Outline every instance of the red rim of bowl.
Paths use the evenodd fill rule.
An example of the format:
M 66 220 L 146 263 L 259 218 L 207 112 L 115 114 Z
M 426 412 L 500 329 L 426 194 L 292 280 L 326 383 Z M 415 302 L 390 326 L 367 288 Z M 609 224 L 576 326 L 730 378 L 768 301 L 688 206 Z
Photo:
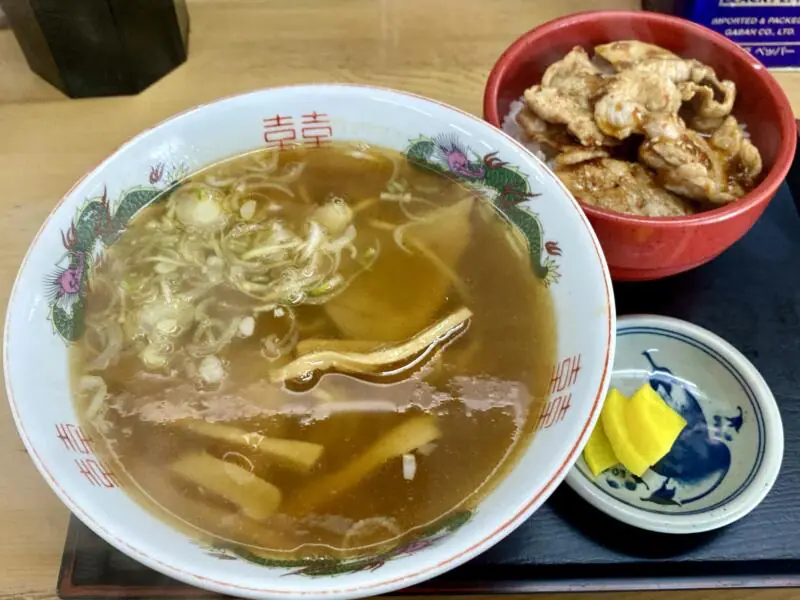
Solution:
M 730 219 L 748 211 L 757 205 L 768 202 L 774 192 L 785 179 L 794 158 L 797 141 L 797 128 L 791 104 L 782 88 L 763 64 L 738 45 L 722 35 L 703 26 L 681 18 L 663 14 L 641 11 L 589 11 L 570 15 L 549 21 L 523 34 L 512 43 L 497 60 L 491 71 L 484 91 L 483 106 L 483 118 L 494 126 L 502 129 L 497 103 L 502 79 L 511 65 L 524 55 L 532 40 L 546 34 L 587 21 L 615 17 L 647 22 L 655 26 L 669 23 L 680 26 L 715 43 L 728 53 L 736 55 L 752 65 L 758 76 L 765 84 L 773 101 L 778 107 L 779 128 L 782 136 L 774 164 L 759 185 L 741 199 L 725 206 L 694 215 L 669 217 L 649 217 L 624 214 L 579 203 L 588 216 L 624 223 L 641 224 L 670 228 L 704 224 Z

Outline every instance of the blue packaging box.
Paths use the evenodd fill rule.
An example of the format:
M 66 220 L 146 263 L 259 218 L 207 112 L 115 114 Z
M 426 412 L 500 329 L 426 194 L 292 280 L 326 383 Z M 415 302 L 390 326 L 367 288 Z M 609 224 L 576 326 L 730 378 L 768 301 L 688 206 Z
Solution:
M 658 9 L 673 13 L 696 22 L 724 35 L 746 49 L 768 67 L 774 69 L 800 69 L 800 0 L 674 0 L 670 1 L 648 0 L 644 2 L 645 8 Z

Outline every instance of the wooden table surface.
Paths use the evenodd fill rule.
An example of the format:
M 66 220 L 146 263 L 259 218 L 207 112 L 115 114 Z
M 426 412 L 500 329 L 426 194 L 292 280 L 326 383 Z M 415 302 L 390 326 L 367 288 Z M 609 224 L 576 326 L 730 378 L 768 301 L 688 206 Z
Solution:
M 16 271 L 30 240 L 54 205 L 78 178 L 129 137 L 178 111 L 219 97 L 263 87 L 302 82 L 339 81 L 368 83 L 417 92 L 480 115 L 484 81 L 495 59 L 512 40 L 535 25 L 559 15 L 589 9 L 638 8 L 638 0 L 304 0 L 189 0 L 192 30 L 189 62 L 138 96 L 71 101 L 29 71 L 9 29 L 0 31 L 0 298 L 4 309 Z M 55 598 L 56 575 L 62 552 L 68 513 L 37 474 L 17 436 L 5 401 L 0 408 L 0 599 Z M 667 600 L 723 599 L 782 600 L 800 595 L 792 590 L 726 591 L 709 592 L 666 592 L 658 596 Z M 796 111 L 800 115 L 800 74 L 778 74 Z M 652 599 L 653 593 L 591 596 L 619 600 Z

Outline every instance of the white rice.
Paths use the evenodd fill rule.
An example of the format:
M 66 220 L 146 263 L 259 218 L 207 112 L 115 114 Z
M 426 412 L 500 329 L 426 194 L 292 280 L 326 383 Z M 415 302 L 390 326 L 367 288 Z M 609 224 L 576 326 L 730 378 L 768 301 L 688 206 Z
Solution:
M 746 123 L 741 123 L 740 121 L 738 125 L 740 127 L 739 128 L 742 133 L 744 139 L 750 140 L 751 137 Z
M 517 116 L 525 106 L 524 99 L 521 97 L 511 103 L 508 114 L 503 118 L 502 125 L 502 130 L 513 138 L 525 144 L 525 135 L 522 129 L 516 121 Z
M 508 114 L 502 119 L 501 130 L 522 144 L 538 158 L 549 166 L 553 166 L 549 160 L 540 143 L 530 140 L 517 122 L 516 118 L 520 111 L 525 108 L 524 97 L 520 98 L 511 103 Z

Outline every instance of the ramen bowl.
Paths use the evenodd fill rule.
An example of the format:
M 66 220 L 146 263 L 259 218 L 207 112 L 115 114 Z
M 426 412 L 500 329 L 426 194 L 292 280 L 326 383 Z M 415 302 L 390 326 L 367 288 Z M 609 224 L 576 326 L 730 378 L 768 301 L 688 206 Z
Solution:
M 667 217 L 647 217 L 619 213 L 585 204 L 581 204 L 602 245 L 614 280 L 653 280 L 686 271 L 712 260 L 744 235 L 761 215 L 788 173 L 795 152 L 796 134 L 792 107 L 780 86 L 763 65 L 743 48 L 716 32 L 686 20 L 662 14 L 639 11 L 601 11 L 575 14 L 545 23 L 523 34 L 500 56 L 491 72 L 484 91 L 484 118 L 497 127 L 501 127 L 512 103 L 521 97 L 525 89 L 539 82 L 546 67 L 559 60 L 577 45 L 589 50 L 598 45 L 621 40 L 638 40 L 661 46 L 685 58 L 694 58 L 713 68 L 720 78 L 734 81 L 738 91 L 733 113 L 740 123 L 746 124 L 753 142 L 762 155 L 764 167 L 759 183 L 753 190 L 728 205 L 689 216 Z
M 431 100 L 385 89 L 342 85 L 319 85 L 270 89 L 225 99 L 184 112 L 135 137 L 78 182 L 54 209 L 29 248 L 12 291 L 5 328 L 4 363 L 7 393 L 18 431 L 37 469 L 68 508 L 105 541 L 147 566 L 188 584 L 228 595 L 257 598 L 351 598 L 380 594 L 415 584 L 459 565 L 495 544 L 534 513 L 566 475 L 579 454 L 596 419 L 606 391 L 614 348 L 615 311 L 608 269 L 587 218 L 557 179 L 521 145 L 480 119 Z M 211 546 L 154 517 L 128 494 L 97 450 L 100 441 L 82 427 L 70 394 L 69 348 L 83 335 L 83 303 L 96 263 L 111 244 L 132 218 L 184 175 L 232 156 L 267 147 L 282 149 L 295 142 L 309 145 L 309 151 L 333 141 L 361 142 L 400 151 L 418 165 L 446 173 L 496 205 L 524 235 L 532 276 L 542 279 L 553 300 L 557 332 L 555 366 L 548 378 L 549 394 L 531 443 L 498 484 L 470 511 L 442 523 L 407 544 L 351 559 L 317 561 L 263 560 L 254 555 Z

